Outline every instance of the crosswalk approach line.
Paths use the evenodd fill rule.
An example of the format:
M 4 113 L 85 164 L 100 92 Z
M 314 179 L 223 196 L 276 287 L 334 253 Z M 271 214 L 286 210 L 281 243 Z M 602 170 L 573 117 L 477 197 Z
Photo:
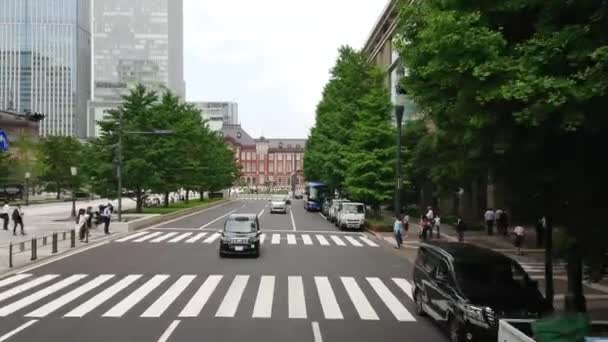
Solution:
M 215 315 L 217 317 L 234 317 L 238 308 L 239 304 L 248 282 L 250 276 L 244 275 L 237 275 L 234 279 L 228 290 Z
M 79 306 L 65 315 L 64 317 L 75 317 L 80 318 L 92 311 L 104 303 L 109 300 L 115 295 L 126 288 L 137 280 L 143 276 L 141 275 L 129 275 L 127 276 L 95 296 Z
M 35 317 L 40 318 L 45 317 L 90 291 L 94 290 L 94 289 L 103 284 L 114 277 L 114 275 L 100 275 L 92 280 L 43 306 L 27 314 L 26 317 Z
M 117 318 L 122 316 L 142 300 L 150 293 L 159 286 L 166 280 L 171 276 L 168 275 L 156 275 L 144 284 L 105 313 L 104 312 L 103 317 L 112 317 Z
M 200 287 L 183 309 L 179 315 L 179 317 L 197 317 L 200 313 L 207 302 L 214 292 L 223 277 L 222 275 L 210 275 Z

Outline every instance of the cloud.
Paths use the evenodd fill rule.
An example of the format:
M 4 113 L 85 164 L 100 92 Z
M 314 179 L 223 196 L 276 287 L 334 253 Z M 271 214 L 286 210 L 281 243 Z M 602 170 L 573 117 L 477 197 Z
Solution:
M 310 0 L 304 1 L 282 0 L 185 0 L 185 54 L 187 93 L 190 100 L 234 100 L 239 102 L 239 116 L 244 127 L 253 135 L 264 134 L 269 137 L 307 137 L 309 128 L 314 124 L 315 109 L 336 58 L 338 47 L 347 44 L 360 49 L 385 5 L 381 0 Z

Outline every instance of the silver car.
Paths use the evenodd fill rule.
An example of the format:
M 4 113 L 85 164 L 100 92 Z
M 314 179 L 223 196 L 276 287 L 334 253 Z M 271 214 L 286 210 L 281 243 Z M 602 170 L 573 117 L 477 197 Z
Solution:
M 270 213 L 280 212 L 286 214 L 287 212 L 287 203 L 286 199 L 284 195 L 273 195 L 270 201 Z

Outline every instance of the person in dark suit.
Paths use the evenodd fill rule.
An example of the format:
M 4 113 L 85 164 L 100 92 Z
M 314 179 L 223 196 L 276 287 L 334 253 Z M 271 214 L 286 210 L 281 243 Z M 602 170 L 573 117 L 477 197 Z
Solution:
M 22 210 L 20 205 L 16 205 L 18 206 L 13 210 L 12 217 L 14 223 L 13 234 L 14 235 L 16 235 L 16 230 L 18 225 L 20 225 L 21 229 L 21 235 L 25 235 L 23 219 L 24 214 Z

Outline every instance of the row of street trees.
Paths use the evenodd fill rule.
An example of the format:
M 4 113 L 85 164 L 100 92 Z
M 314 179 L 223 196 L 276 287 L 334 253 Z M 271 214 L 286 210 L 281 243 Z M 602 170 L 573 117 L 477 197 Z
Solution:
M 389 91 L 384 85 L 382 72 L 367 62 L 363 54 L 349 47 L 341 47 L 335 67 L 331 70 L 331 79 L 325 87 L 322 99 L 317 108 L 315 125 L 312 129 L 307 143 L 304 159 L 304 172 L 306 179 L 323 181 L 327 183 L 331 191 L 338 190 L 353 200 L 360 201 L 370 205 L 377 210 L 380 204 L 393 197 L 394 177 L 395 131 L 391 123 L 392 108 Z
M 506 185 L 512 198 L 531 208 L 537 217 L 547 215 L 553 223 L 565 227 L 568 235 L 567 245 L 569 290 L 574 297 L 576 310 L 586 309 L 582 289 L 582 259 L 599 266 L 607 250 L 603 212 L 608 192 L 608 164 L 602 161 L 608 147 L 607 117 L 604 112 L 608 105 L 608 5 L 600 1 L 499 0 L 475 2 L 462 0 L 428 0 L 402 7 L 398 32 L 397 47 L 407 72 L 401 85 L 424 113 L 423 119 L 406 125 L 406 177 L 419 186 L 428 182 L 445 191 L 451 191 L 476 181 L 487 181 Z
M 106 198 L 117 198 L 118 138 L 122 129 L 122 165 L 123 193 L 135 199 L 137 212 L 141 212 L 145 199 L 150 193 L 164 194 L 167 206 L 169 193 L 182 189 L 186 190 L 187 198 L 190 191 L 217 191 L 230 187 L 239 175 L 233 152 L 225 145 L 222 137 L 212 130 L 202 121 L 200 111 L 193 106 L 185 103 L 169 91 L 159 94 L 140 85 L 123 98 L 123 105 L 111 111 L 101 123 L 101 137 L 84 144 L 72 137 L 49 137 L 20 148 L 19 157 L 0 154 L 0 175 L 18 173 L 17 169 L 36 170 L 34 183 L 42 185 L 48 190 L 60 193 L 67 190 L 86 190 Z M 24 165 L 23 157 L 33 153 L 35 157 Z M 79 172 L 75 175 L 71 174 L 70 167 L 76 167 Z M 159 130 L 165 131 L 163 135 L 148 134 Z

